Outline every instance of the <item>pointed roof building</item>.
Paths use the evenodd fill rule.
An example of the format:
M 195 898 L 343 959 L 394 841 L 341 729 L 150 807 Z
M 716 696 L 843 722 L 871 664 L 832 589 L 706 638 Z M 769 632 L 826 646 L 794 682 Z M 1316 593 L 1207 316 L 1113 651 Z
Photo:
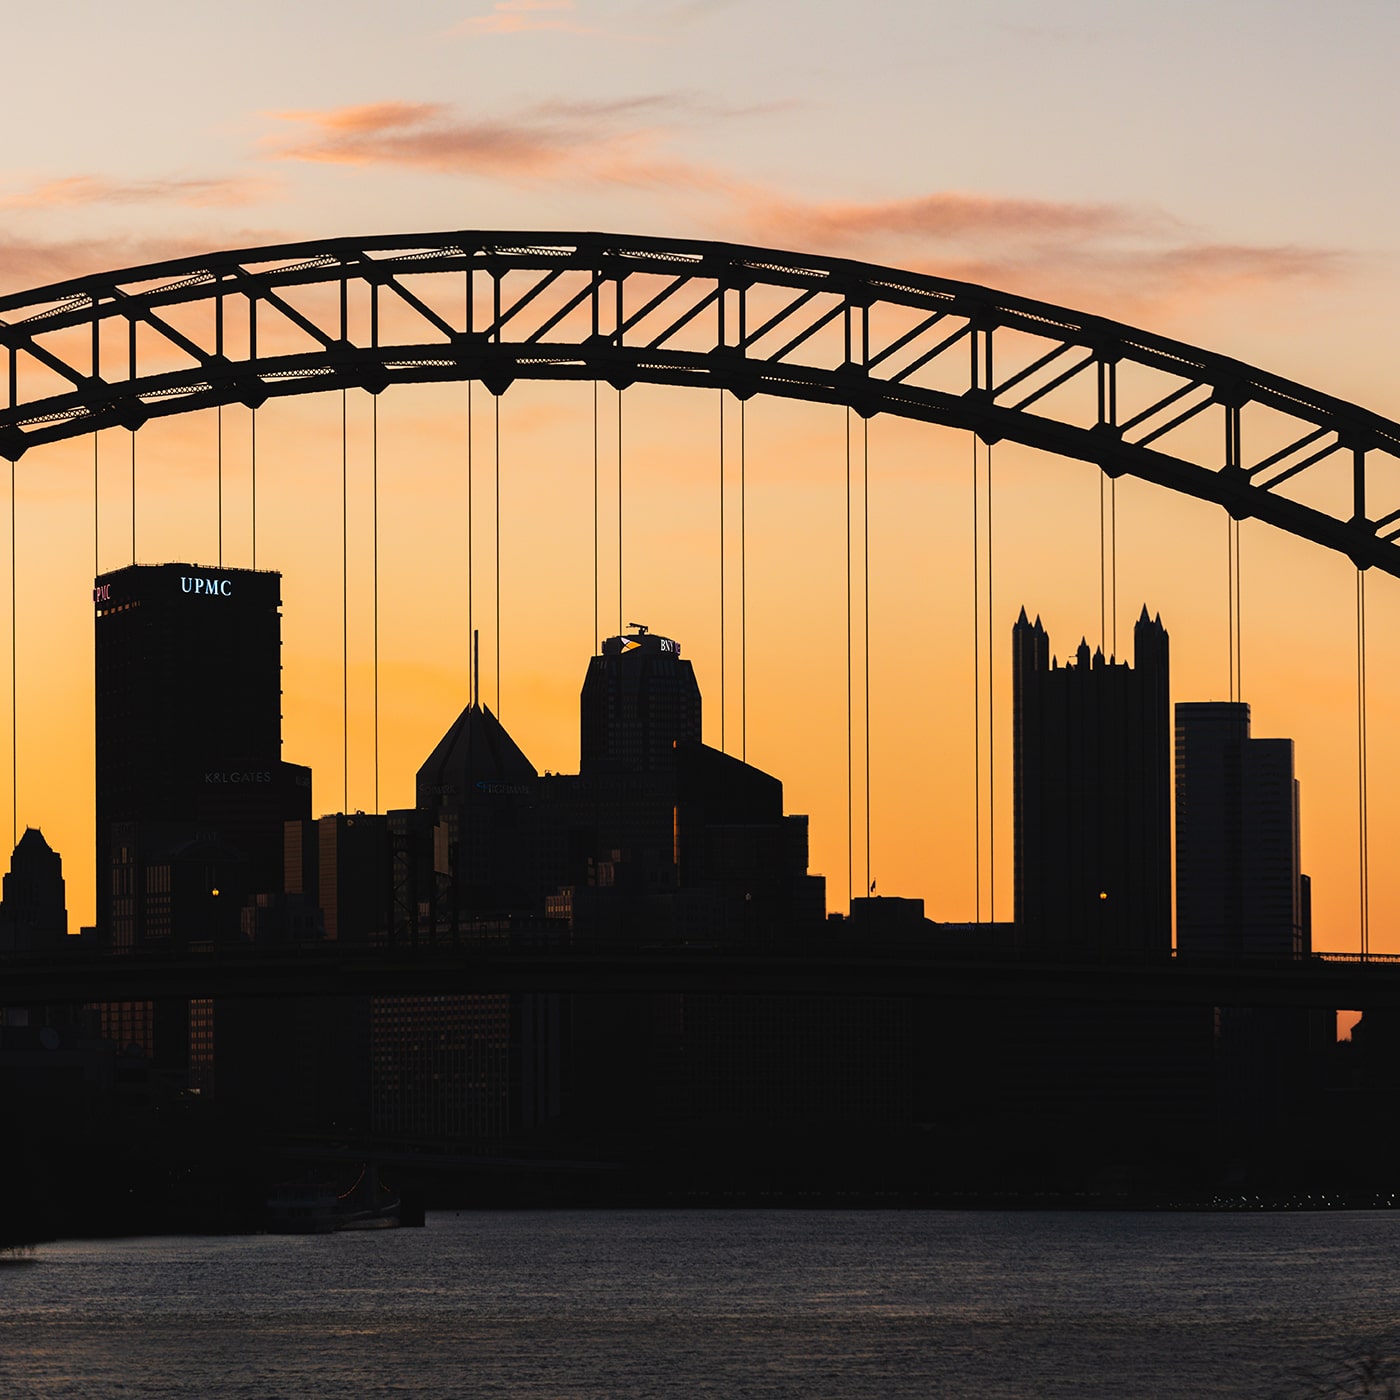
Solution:
M 506 793 L 514 791 L 530 792 L 539 773 L 489 708 L 473 702 L 462 711 L 417 772 L 416 799 L 418 808 L 439 808 L 460 805 L 471 792 Z
M 67 933 L 66 899 L 61 857 L 49 844 L 39 828 L 27 827 L 13 851 L 10 869 L 3 877 L 3 901 L 0 905 L 0 946 L 8 950 L 35 951 L 61 944 Z
M 457 929 L 463 922 L 531 908 L 532 830 L 538 785 L 538 772 L 489 708 L 474 700 L 461 712 L 417 772 L 415 803 L 432 833 L 435 926 Z

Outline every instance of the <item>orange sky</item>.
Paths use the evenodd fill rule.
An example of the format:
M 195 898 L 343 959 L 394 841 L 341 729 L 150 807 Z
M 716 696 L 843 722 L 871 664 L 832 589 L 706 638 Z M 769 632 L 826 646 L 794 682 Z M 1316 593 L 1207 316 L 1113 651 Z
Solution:
M 935 918 L 971 918 L 974 907 L 971 443 L 964 433 L 878 417 L 870 423 L 870 851 L 879 892 L 923 896 Z M 785 780 L 788 808 L 812 815 L 813 868 L 828 876 L 832 908 L 847 897 L 844 412 L 758 398 L 745 409 L 747 610 L 739 610 L 738 404 L 726 402 L 727 592 L 724 744 L 736 752 L 743 737 L 740 630 L 747 623 L 747 757 Z M 500 671 L 497 675 L 493 399 L 475 389 L 475 622 L 482 632 L 482 693 L 541 771 L 577 769 L 577 697 L 593 636 L 592 386 L 518 383 L 501 398 Z M 371 400 L 349 398 L 349 593 L 341 594 L 339 394 L 272 402 L 259 413 L 258 564 L 284 572 L 285 757 L 314 765 L 319 810 L 374 806 Z M 414 772 L 467 697 L 468 679 L 465 385 L 408 387 L 380 397 L 380 807 L 411 804 Z M 1319 947 L 1354 944 L 1356 898 L 1353 572 L 1346 562 L 1254 522 L 1243 526 L 1244 682 L 1258 734 L 1294 737 L 1303 789 L 1305 863 L 1315 882 Z M 20 824 L 40 824 L 65 856 L 74 923 L 91 917 L 91 439 L 30 452 L 18 466 Z M 718 395 L 636 385 L 624 394 L 625 616 L 680 639 L 701 680 L 708 742 L 720 744 Z M 1021 605 L 1042 616 L 1062 658 L 1084 634 L 1099 641 L 1098 479 L 1095 470 L 1004 444 L 995 450 L 995 831 L 989 829 L 988 746 L 983 737 L 983 915 L 990 913 L 994 840 L 997 914 L 1011 912 L 1009 627 Z M 1228 693 L 1224 517 L 1215 509 L 1126 478 L 1118 482 L 1118 650 L 1129 655 L 1132 623 L 1144 600 L 1171 630 L 1174 699 L 1222 698 Z M 137 556 L 143 561 L 218 557 L 214 415 L 153 422 L 137 435 Z M 130 435 L 118 430 L 99 439 L 101 567 L 130 561 Z M 1381 646 L 1371 657 L 1372 839 L 1378 851 L 1394 838 L 1397 813 L 1378 776 L 1391 764 L 1395 681 Z M 616 392 L 601 389 L 601 611 L 605 634 L 617 624 Z M 250 562 L 247 410 L 225 409 L 225 562 Z M 855 890 L 866 886 L 862 570 L 857 507 L 855 577 Z M 1378 950 L 1398 891 L 1382 860 L 1373 861 L 1372 913 Z M 1397 600 L 1390 578 L 1373 577 L 1368 599 L 1373 637 L 1386 636 Z M 342 598 L 350 631 L 350 767 L 342 773 Z M 863 438 L 853 419 L 857 468 Z
M 1283 373 L 1396 417 L 1400 401 L 1390 370 L 1400 352 L 1394 194 L 1379 185 L 1396 121 L 1388 71 L 1400 21 L 1387 7 L 1356 5 L 1342 33 L 1318 10 L 1277 26 L 1260 0 L 1156 15 L 1075 0 L 1048 22 L 1028 1 L 967 9 L 891 4 L 875 19 L 781 3 L 425 3 L 406 18 L 351 0 L 332 34 L 315 6 L 251 4 L 246 35 L 154 0 L 120 18 L 66 1 L 11 26 L 16 100 L 54 112 L 0 159 L 0 285 L 8 290 L 169 254 L 306 236 L 453 227 L 594 228 L 761 241 L 936 271 L 1115 316 Z M 881 893 L 921 895 L 938 919 L 973 913 L 971 445 L 956 432 L 876 418 L 870 425 L 871 872 Z M 748 757 L 784 780 L 789 810 L 811 813 L 813 868 L 828 877 L 832 908 L 847 896 L 843 413 L 759 398 L 747 407 Z M 340 398 L 328 395 L 269 404 L 259 416 L 258 563 L 285 573 L 285 757 L 315 765 L 317 810 L 373 806 L 368 397 L 350 398 L 350 769 L 341 775 Z M 577 765 L 577 696 L 593 637 L 591 388 L 517 383 L 502 399 L 500 704 L 505 723 L 541 771 Z M 394 390 L 380 399 L 381 807 L 409 802 L 414 771 L 467 697 L 464 386 Z M 1295 738 L 1318 947 L 1356 946 L 1357 888 L 1353 572 L 1348 563 L 1249 521 L 1243 526 L 1244 684 L 1258 735 Z M 92 918 L 91 440 L 31 451 L 17 467 L 18 825 L 39 824 L 64 855 L 73 926 Z M 698 669 L 710 743 L 720 741 L 718 396 L 638 386 L 624 394 L 626 617 L 678 638 Z M 995 451 L 995 831 L 984 833 L 984 917 L 993 844 L 998 916 L 1011 911 L 1009 629 L 1021 605 L 1042 616 L 1061 657 L 1099 628 L 1098 483 L 1094 470 L 1003 445 Z M 1174 699 L 1226 697 L 1225 519 L 1217 510 L 1125 479 L 1118 484 L 1119 651 L 1144 601 L 1171 631 Z M 218 554 L 213 415 L 152 423 L 138 434 L 138 557 L 209 562 Z M 1400 880 L 1383 856 L 1400 833 L 1393 786 L 1400 677 L 1385 645 L 1400 606 L 1395 579 L 1369 582 L 1372 949 L 1400 952 Z M 496 697 L 491 403 L 476 391 L 476 593 L 486 699 Z M 128 435 L 101 437 L 100 566 L 131 559 Z M 248 563 L 248 414 L 225 410 L 225 561 Z M 725 746 L 739 742 L 736 495 L 729 502 Z M 79 11 L 89 35 L 63 111 L 46 102 L 41 78 Z M 865 885 L 863 720 L 857 704 L 855 886 Z M 604 492 L 603 618 L 615 623 L 616 541 Z M 603 389 L 603 461 L 615 463 L 616 394 Z M 729 402 L 727 463 L 737 493 L 737 403 Z M 254 43 L 260 17 L 283 37 L 275 47 Z

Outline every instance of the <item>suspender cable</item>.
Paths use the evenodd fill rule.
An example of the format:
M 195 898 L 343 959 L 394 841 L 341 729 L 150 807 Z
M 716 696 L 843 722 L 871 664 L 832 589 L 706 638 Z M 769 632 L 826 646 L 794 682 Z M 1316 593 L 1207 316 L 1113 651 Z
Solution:
M 217 558 L 219 566 L 223 567 L 223 424 L 222 403 L 216 406 L 216 474 L 217 496 Z M 221 358 L 224 354 L 224 300 L 221 294 L 215 301 L 215 354 Z
M 1359 861 L 1359 930 L 1360 952 L 1363 958 L 1369 957 L 1369 880 L 1368 743 L 1366 709 L 1366 651 L 1365 572 L 1358 567 L 1356 589 L 1358 801 Z
M 1107 655 L 1109 650 L 1107 631 L 1107 574 L 1108 570 L 1107 551 L 1106 492 L 1106 477 L 1100 472 L 1098 478 L 1099 493 L 1100 597 L 1100 627 L 1099 650 Z
M 981 837 L 980 809 L 981 785 L 980 753 L 981 717 L 981 634 L 980 601 L 981 584 L 980 567 L 979 492 L 977 439 L 974 433 L 972 439 L 972 485 L 973 600 L 974 724 L 974 834 L 975 922 L 980 923 L 981 893 L 980 869 Z
M 470 699 L 473 704 L 478 704 L 475 628 L 474 617 L 474 533 L 473 510 L 474 485 L 473 476 L 473 380 L 467 379 L 467 441 L 466 464 L 467 490 L 467 545 L 468 603 L 467 614 L 469 654 L 472 658 L 470 673 Z
M 16 546 L 16 462 L 10 461 L 10 584 L 11 696 L 12 739 L 12 847 L 18 844 L 17 813 L 18 774 L 17 711 L 17 591 Z
M 599 387 L 596 378 L 592 380 L 593 452 L 593 551 L 594 616 L 593 625 L 595 656 L 601 656 L 601 616 L 600 593 L 601 564 L 600 553 L 600 445 L 599 422 Z M 601 797 L 595 787 L 593 813 L 595 833 L 601 825 Z M 591 933 L 596 942 L 598 930 L 597 901 L 590 901 L 592 909 Z M 597 860 L 596 849 L 590 859 Z
M 747 754 L 746 740 L 747 728 L 746 649 L 746 403 L 741 398 L 739 423 L 740 433 L 740 606 L 741 680 L 741 760 L 746 762 Z
M 348 471 L 347 390 L 342 389 L 341 437 L 342 441 L 342 634 L 343 750 L 342 757 L 343 791 L 342 812 L 349 813 L 348 792 Z
M 137 563 L 137 505 L 136 482 L 136 433 L 133 428 L 130 432 L 130 465 L 131 487 L 131 531 L 132 565 Z
M 874 887 L 871 872 L 871 773 L 870 716 L 870 581 L 869 558 L 869 484 L 868 419 L 863 418 L 862 469 L 863 502 L 862 507 L 863 539 L 863 629 L 865 756 L 865 834 L 866 838 L 865 883 L 867 893 L 873 893 Z
M 1242 668 L 1242 599 L 1241 576 L 1241 523 L 1234 520 L 1234 587 L 1235 609 L 1235 675 L 1237 698 L 1243 703 Z
M 719 650 L 721 694 L 720 709 L 720 747 L 722 752 L 726 751 L 725 725 L 726 707 L 725 636 L 725 453 L 724 426 L 724 392 L 722 388 L 718 391 L 719 409 Z
M 257 408 L 253 407 L 250 413 L 250 461 L 251 495 L 251 567 L 256 571 L 257 563 L 256 547 L 257 542 Z
M 501 587 L 500 526 L 500 393 L 493 395 L 494 415 L 494 496 L 495 530 L 494 558 L 495 564 L 495 641 L 496 709 L 497 719 L 501 717 Z
M 852 523 L 851 492 L 852 482 L 850 428 L 851 409 L 847 406 L 845 420 L 845 473 L 846 591 L 847 773 L 848 913 L 853 899 L 853 683 Z
M 93 528 L 94 554 L 94 576 L 100 573 L 99 527 L 100 522 L 99 467 L 99 435 L 94 431 L 93 438 Z
M 469 680 L 470 704 L 480 706 L 479 679 L 479 641 L 474 620 L 474 413 L 473 380 L 467 379 L 467 441 L 466 464 L 467 490 L 467 545 Z M 454 945 L 458 938 L 464 903 L 464 893 L 461 882 L 465 877 L 466 891 L 472 891 L 475 871 L 475 847 L 469 840 L 465 845 L 465 869 L 454 874 L 450 894 L 450 925 Z M 469 333 L 472 327 L 471 275 L 468 271 L 465 292 L 466 300 L 465 323 Z M 473 821 L 474 791 L 469 783 L 466 796 L 468 822 Z M 472 744 L 476 726 L 468 726 L 468 766 L 470 772 L 473 761 Z M 471 907 L 474 916 L 475 901 L 473 896 Z
M 1233 554 L 1233 523 L 1227 515 L 1227 635 L 1228 693 L 1229 699 L 1232 703 L 1236 700 L 1234 659 L 1235 653 L 1234 624 L 1235 620 L 1233 589 L 1234 581 Z
M 473 380 L 469 377 L 466 382 L 467 435 L 466 454 L 467 514 L 467 640 L 469 651 L 469 691 L 471 704 L 478 704 L 477 681 L 479 668 L 474 616 L 473 443 Z M 472 270 L 468 266 L 464 278 L 464 330 L 469 337 L 473 330 L 474 315 Z
M 1238 521 L 1227 517 L 1227 582 L 1229 662 L 1229 692 L 1231 701 L 1243 703 L 1241 663 L 1240 550 L 1240 527 Z
M 995 814 L 995 655 L 993 586 L 994 579 L 992 445 L 988 443 L 986 449 L 987 580 L 988 696 L 988 747 L 989 763 L 988 786 L 989 828 L 988 834 L 989 856 L 989 921 L 995 924 L 995 865 L 996 843 Z
M 618 487 L 617 500 L 618 522 L 618 636 L 623 632 L 623 567 L 624 561 L 623 538 L 623 430 L 622 391 L 619 387 L 617 391 L 617 473 Z
M 1110 480 L 1110 569 L 1111 591 L 1110 596 L 1112 631 L 1112 653 L 1116 658 L 1117 644 L 1117 614 L 1116 535 L 1116 477 Z
M 372 510 L 373 534 L 372 547 L 373 607 L 373 709 L 374 731 L 374 812 L 380 812 L 380 720 L 379 693 L 379 535 L 378 512 L 378 427 L 377 410 L 378 398 L 375 394 L 371 399 L 372 414 L 371 418 Z
M 599 578 L 599 426 L 598 383 L 595 378 L 592 382 L 592 440 L 593 462 L 593 643 L 595 656 L 601 652 Z
M 1100 583 L 1100 649 L 1107 658 L 1116 658 L 1117 647 L 1116 544 L 1116 479 L 1109 478 L 1101 473 L 1099 477 Z

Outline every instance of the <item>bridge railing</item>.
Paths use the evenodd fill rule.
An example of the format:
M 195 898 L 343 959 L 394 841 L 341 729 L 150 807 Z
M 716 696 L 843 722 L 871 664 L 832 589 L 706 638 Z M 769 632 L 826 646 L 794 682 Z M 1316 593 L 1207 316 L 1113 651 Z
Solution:
M 1400 966 L 1400 954 L 1318 950 L 1303 958 L 1281 958 L 1258 953 L 1180 953 L 1093 955 L 1090 951 L 1065 949 L 1057 955 L 1041 947 L 1017 946 L 1003 928 L 984 939 L 961 925 L 956 933 L 933 931 L 862 931 L 841 923 L 821 925 L 811 930 L 725 930 L 706 937 L 629 936 L 574 930 L 550 922 L 517 928 L 467 929 L 410 939 L 376 938 L 362 942 L 319 940 L 275 942 L 200 942 L 174 946 L 152 946 L 121 953 L 72 938 L 50 950 L 0 950 L 0 969 L 101 959 L 120 959 L 123 963 L 230 962 L 256 960 L 269 964 L 352 957 L 395 959 L 431 958 L 457 953 L 468 957 L 521 959 L 529 957 L 648 960 L 732 958 L 909 960 L 976 963 L 1101 965 L 1119 967 L 1182 966 L 1306 967 L 1320 963 L 1339 966 Z

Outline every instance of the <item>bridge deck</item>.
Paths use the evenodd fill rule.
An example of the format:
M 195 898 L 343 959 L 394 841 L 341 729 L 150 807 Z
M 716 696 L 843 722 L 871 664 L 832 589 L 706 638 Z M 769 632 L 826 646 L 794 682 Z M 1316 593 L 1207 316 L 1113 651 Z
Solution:
M 236 948 L 168 954 L 15 956 L 0 958 L 0 1003 L 11 1005 L 180 998 L 370 996 L 522 992 L 612 994 L 665 993 L 764 995 L 909 996 L 997 1002 L 1040 1001 L 1343 1008 L 1400 1007 L 1400 960 L 1361 959 L 1332 954 L 1292 961 L 1173 959 L 1161 962 L 1079 963 L 959 956 L 895 946 L 766 951 L 716 947 L 521 947 L 508 944 L 412 947 L 325 945 L 309 948 Z

